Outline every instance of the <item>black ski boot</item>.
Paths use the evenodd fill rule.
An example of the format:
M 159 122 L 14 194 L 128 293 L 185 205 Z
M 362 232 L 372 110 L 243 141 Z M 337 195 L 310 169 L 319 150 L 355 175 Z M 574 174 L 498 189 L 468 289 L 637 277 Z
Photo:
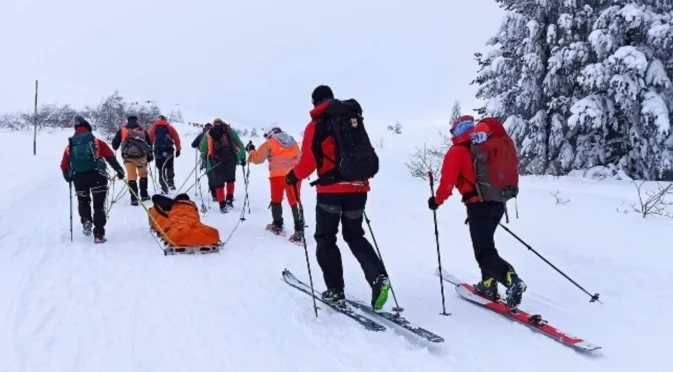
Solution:
M 140 195 L 142 202 L 150 200 L 150 196 L 148 194 L 148 178 L 146 177 L 141 177 L 139 181 Z
M 292 211 L 294 223 L 294 228 L 295 232 L 289 239 L 290 242 L 297 243 L 303 243 L 305 238 L 304 233 L 304 224 L 301 218 L 298 205 L 292 206 Z
M 345 296 L 343 290 L 329 289 L 321 293 L 321 297 L 323 301 L 329 304 L 335 305 L 337 306 L 345 304 Z
M 92 234 L 92 230 L 93 226 L 92 221 L 89 219 L 82 219 L 83 234 L 86 236 L 90 236 Z
M 97 244 L 105 243 L 107 241 L 105 237 L 102 235 L 95 235 L 94 238 L 94 243 Z
M 168 168 L 167 170 L 166 168 L 167 183 L 170 190 L 175 191 L 176 189 L 174 180 L 175 176 L 174 169 L 172 168 Z
M 507 286 L 506 295 L 507 305 L 510 311 L 516 311 L 522 300 L 522 294 L 526 291 L 527 287 L 526 283 L 522 281 L 514 271 L 510 271 L 506 273 Z
M 224 213 L 228 213 L 227 203 L 223 201 L 219 203 L 220 208 L 220 212 L 224 214 Z
M 480 295 L 492 301 L 498 301 L 500 297 L 498 293 L 498 284 L 494 277 L 490 277 L 481 281 L 474 286 L 475 292 Z
M 372 297 L 371 304 L 372 308 L 376 311 L 380 310 L 385 304 L 388 298 L 388 293 L 390 289 L 390 282 L 387 276 L 382 274 L 376 278 L 372 284 Z
M 133 180 L 127 182 L 130 189 L 131 205 L 135 206 L 139 206 L 138 201 L 136 196 L 138 195 L 138 186 L 137 181 Z
M 227 208 L 232 209 L 234 208 L 233 201 L 233 195 L 227 195 L 226 198 L 226 204 Z
M 270 203 L 270 207 L 272 215 L 273 222 L 267 226 L 267 230 L 270 231 L 276 235 L 284 235 L 283 227 L 284 223 L 282 215 L 282 205 L 279 203 L 274 203 Z

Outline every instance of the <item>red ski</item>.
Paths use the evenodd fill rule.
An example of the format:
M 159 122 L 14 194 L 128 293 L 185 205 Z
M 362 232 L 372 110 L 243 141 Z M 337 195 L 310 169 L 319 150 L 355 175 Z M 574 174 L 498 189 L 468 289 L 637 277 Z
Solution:
M 539 333 L 546 335 L 554 340 L 581 352 L 593 352 L 602 348 L 601 347 L 590 343 L 582 339 L 563 332 L 552 326 L 538 314 L 530 314 L 522 310 L 514 312 L 509 311 L 505 302 L 501 300 L 496 302 L 481 296 L 475 292 L 473 285 L 458 281 L 456 278 L 445 272 L 441 274 L 438 273 L 442 279 L 454 285 L 458 294 L 463 298 L 510 319 L 526 325 L 531 329 Z

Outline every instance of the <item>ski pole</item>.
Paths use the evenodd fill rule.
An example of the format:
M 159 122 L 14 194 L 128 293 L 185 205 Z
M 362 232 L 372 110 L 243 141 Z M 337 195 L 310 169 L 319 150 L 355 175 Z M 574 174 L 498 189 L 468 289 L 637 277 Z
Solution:
M 72 181 L 73 180 L 69 181 L 69 191 L 70 211 L 70 230 L 71 242 L 73 242 L 73 208 L 72 189 Z
M 297 201 L 298 208 L 302 235 L 302 238 L 308 272 L 312 296 L 313 300 L 313 304 L 316 318 L 318 317 L 318 310 L 316 301 L 314 293 L 314 288 L 311 269 L 308 252 L 305 236 L 305 223 L 304 219 L 303 206 L 301 201 L 299 195 L 298 189 L 296 183 L 293 186 L 293 187 Z
M 434 229 L 436 240 L 438 263 L 440 273 L 443 272 L 439 240 L 437 216 L 436 210 L 433 210 L 434 224 Z M 448 316 L 451 313 L 446 313 L 445 301 L 444 286 L 442 279 L 440 275 L 440 285 L 442 301 L 442 306 L 443 310 L 440 315 Z M 434 187 L 434 178 L 432 172 L 428 172 L 429 182 L 431 191 L 431 195 L 434 199 L 435 196 Z
M 585 289 L 563 272 L 540 254 L 507 227 L 501 223 L 499 224 L 502 228 L 517 240 L 529 250 L 531 251 L 546 263 L 586 294 L 590 296 L 591 299 L 590 302 L 597 302 L 603 304 L 599 299 L 599 293 L 592 294 Z
M 384 269 L 387 273 L 383 259 L 370 223 L 371 222 L 365 211 L 364 213 L 364 217 L 369 229 L 372 240 L 376 249 L 378 255 Z M 392 285 L 392 280 L 391 282 L 389 278 L 391 292 L 395 303 L 395 307 L 392 310 L 397 313 L 403 312 L 404 308 L 400 307 L 396 297 L 394 289 Z

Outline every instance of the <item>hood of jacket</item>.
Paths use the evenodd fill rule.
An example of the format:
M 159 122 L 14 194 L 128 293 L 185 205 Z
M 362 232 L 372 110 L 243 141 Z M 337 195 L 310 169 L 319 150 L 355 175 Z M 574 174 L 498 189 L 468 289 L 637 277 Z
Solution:
M 294 138 L 290 135 L 286 133 L 283 132 L 277 133 L 271 135 L 270 137 L 277 141 L 278 143 L 284 147 L 288 147 L 292 146 L 297 143 L 296 142 Z

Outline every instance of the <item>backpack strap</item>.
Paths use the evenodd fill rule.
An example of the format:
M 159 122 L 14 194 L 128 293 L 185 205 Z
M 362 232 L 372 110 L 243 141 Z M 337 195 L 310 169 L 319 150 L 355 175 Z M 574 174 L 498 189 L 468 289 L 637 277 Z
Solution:
M 327 160 L 336 166 L 329 171 L 321 175 L 319 174 L 317 179 L 309 184 L 311 186 L 333 184 L 338 174 L 338 170 L 336 160 L 326 155 L 322 149 L 322 145 L 325 140 L 331 136 L 333 136 L 334 126 L 335 124 L 333 123 L 334 117 L 324 113 L 315 121 L 315 130 L 312 145 L 312 153 L 316 161 L 317 166 L 316 171 L 320 170 L 324 164 L 324 160 Z M 335 150 L 338 150 L 335 145 Z

